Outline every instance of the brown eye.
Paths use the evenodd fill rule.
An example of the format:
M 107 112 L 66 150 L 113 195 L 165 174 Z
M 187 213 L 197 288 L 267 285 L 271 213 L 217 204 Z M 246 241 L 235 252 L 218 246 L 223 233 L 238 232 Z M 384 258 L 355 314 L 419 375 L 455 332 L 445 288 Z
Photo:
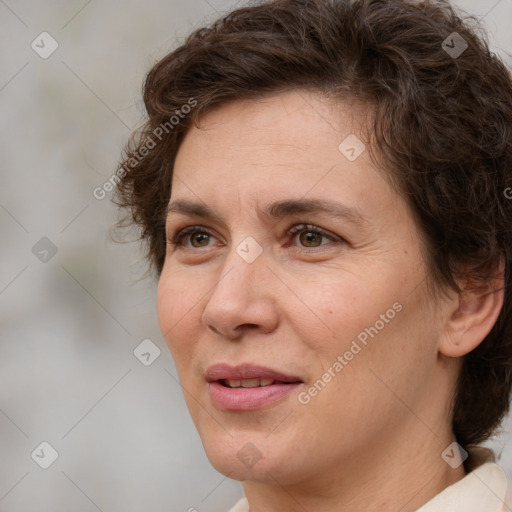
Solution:
M 190 239 L 192 247 L 204 247 L 208 245 L 209 237 L 210 236 L 206 233 L 197 232 L 199 233 L 194 233 L 190 235 Z
M 289 232 L 293 239 L 297 239 L 299 243 L 293 244 L 300 248 L 315 248 L 330 244 L 331 243 L 339 243 L 343 241 L 342 239 L 323 230 L 313 225 L 302 224 L 293 227 Z M 327 242 L 323 241 L 327 239 Z
M 311 231 L 304 231 L 299 234 L 299 239 L 302 245 L 306 247 L 316 247 L 321 245 L 322 239 L 322 235 L 317 232 Z
M 176 234 L 173 240 L 169 242 L 178 247 L 183 247 L 188 249 L 203 248 L 210 246 L 210 241 L 214 238 L 210 233 L 200 226 L 190 226 L 183 229 Z

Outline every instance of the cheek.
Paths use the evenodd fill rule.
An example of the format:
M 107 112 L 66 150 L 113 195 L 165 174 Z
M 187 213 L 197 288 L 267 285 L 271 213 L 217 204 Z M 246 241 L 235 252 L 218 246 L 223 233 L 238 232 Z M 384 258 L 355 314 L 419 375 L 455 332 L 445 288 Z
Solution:
M 364 328 L 378 320 L 379 314 L 384 312 L 394 304 L 389 295 L 379 296 L 374 284 L 368 283 L 364 277 L 355 272 L 348 272 L 341 269 L 328 269 L 330 272 L 317 272 L 314 277 L 288 280 L 289 286 L 295 293 L 283 304 L 288 304 L 286 311 L 300 338 L 323 359 L 323 356 L 330 357 L 334 354 L 342 353 L 347 349 L 351 342 Z
M 396 268 L 380 268 L 378 272 L 331 272 L 325 275 L 317 274 L 315 278 L 295 279 L 293 285 L 296 296 L 303 299 L 303 303 L 295 299 L 294 309 L 287 309 L 297 334 L 308 348 L 309 354 L 315 354 L 314 373 L 324 372 L 335 364 L 339 356 L 343 357 L 343 369 L 335 374 L 361 372 L 375 384 L 373 375 L 368 373 L 370 368 L 402 382 L 425 357 L 430 358 L 435 354 L 429 341 L 432 324 L 426 317 L 420 292 L 410 293 L 410 287 L 407 283 L 407 269 L 403 264 L 398 272 Z
M 194 345 L 190 342 L 195 338 L 191 333 L 201 325 L 197 317 L 198 309 L 194 307 L 198 304 L 201 294 L 191 287 L 189 278 L 185 281 L 179 277 L 178 273 L 173 274 L 163 271 L 158 284 L 157 299 L 157 313 L 160 329 L 178 365 L 179 363 L 179 355 L 185 351 L 190 351 Z

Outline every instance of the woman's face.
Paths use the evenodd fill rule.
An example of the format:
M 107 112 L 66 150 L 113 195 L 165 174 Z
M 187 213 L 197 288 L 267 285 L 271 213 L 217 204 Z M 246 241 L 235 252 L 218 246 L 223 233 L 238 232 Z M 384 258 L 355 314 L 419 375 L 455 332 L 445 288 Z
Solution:
M 357 137 L 363 116 L 351 106 L 331 103 L 318 95 L 290 91 L 262 100 L 230 103 L 204 116 L 200 129 L 192 128 L 183 142 L 176 160 L 166 231 L 169 242 L 158 291 L 158 320 L 174 359 L 190 412 L 211 463 L 230 478 L 293 483 L 336 467 L 348 467 L 418 443 L 436 443 L 434 431 L 448 428 L 448 409 L 452 382 L 447 380 L 440 364 L 437 343 L 440 333 L 439 314 L 429 305 L 419 235 L 405 202 L 378 173 Z

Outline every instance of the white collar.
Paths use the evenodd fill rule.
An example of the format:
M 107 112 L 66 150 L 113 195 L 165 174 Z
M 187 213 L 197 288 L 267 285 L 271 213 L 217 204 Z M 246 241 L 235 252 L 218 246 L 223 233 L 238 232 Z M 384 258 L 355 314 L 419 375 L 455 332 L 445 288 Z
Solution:
M 463 479 L 448 487 L 423 506 L 416 511 L 418 512 L 503 512 L 507 491 L 507 479 L 504 470 L 497 464 L 493 462 L 487 462 L 466 475 Z
M 228 512 L 249 512 L 249 507 L 246 498 L 242 498 L 241 500 L 236 503 L 236 505 Z
M 470 460 L 474 460 L 472 470 L 463 478 L 454 484 L 446 488 L 417 510 L 417 512 L 501 512 L 505 510 L 504 504 L 508 502 L 507 487 L 507 477 L 502 467 L 495 463 L 493 453 L 488 449 L 476 446 L 467 448 L 470 456 Z M 228 512 L 249 512 L 248 501 L 244 497 Z

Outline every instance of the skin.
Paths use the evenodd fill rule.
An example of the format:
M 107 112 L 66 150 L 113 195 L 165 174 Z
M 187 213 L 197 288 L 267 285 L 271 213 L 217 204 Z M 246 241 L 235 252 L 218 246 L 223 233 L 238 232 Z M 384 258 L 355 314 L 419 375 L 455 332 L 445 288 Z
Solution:
M 453 470 L 440 455 L 454 439 L 450 423 L 450 404 L 460 366 L 460 357 L 478 345 L 493 326 L 503 302 L 500 294 L 458 296 L 451 292 L 434 299 L 427 289 L 428 272 L 423 257 L 420 235 L 406 203 L 371 161 L 368 150 L 351 163 L 337 148 L 350 133 L 359 134 L 366 118 L 363 110 L 310 93 L 291 91 L 257 100 L 232 102 L 205 114 L 199 128 L 190 129 L 177 155 L 170 202 L 187 199 L 209 206 L 223 221 L 171 212 L 165 228 L 170 242 L 186 226 L 200 225 L 199 234 L 185 236 L 179 245 L 168 243 L 166 259 L 158 286 L 158 315 L 160 326 L 173 356 L 190 412 L 212 466 L 229 477 L 242 481 L 252 512 L 303 511 L 413 511 L 465 475 L 463 465 Z M 252 363 L 299 376 L 305 382 L 292 394 L 257 411 L 229 412 L 218 409 L 211 402 L 204 371 L 217 363 L 237 364 Z M 281 199 L 327 199 L 358 210 L 365 219 L 360 225 L 323 213 L 295 214 L 272 220 L 260 214 L 267 204 Z M 397 302 L 403 307 L 306 406 L 298 401 L 298 394 L 308 390 L 350 347 L 358 334 L 374 324 Z M 250 235 L 264 250 L 251 264 L 242 259 L 235 249 Z M 251 468 L 236 456 L 248 442 L 254 445 L 261 457 Z M 292 236 L 288 229 L 305 223 L 326 231 L 328 236 L 309 234 L 308 228 Z

